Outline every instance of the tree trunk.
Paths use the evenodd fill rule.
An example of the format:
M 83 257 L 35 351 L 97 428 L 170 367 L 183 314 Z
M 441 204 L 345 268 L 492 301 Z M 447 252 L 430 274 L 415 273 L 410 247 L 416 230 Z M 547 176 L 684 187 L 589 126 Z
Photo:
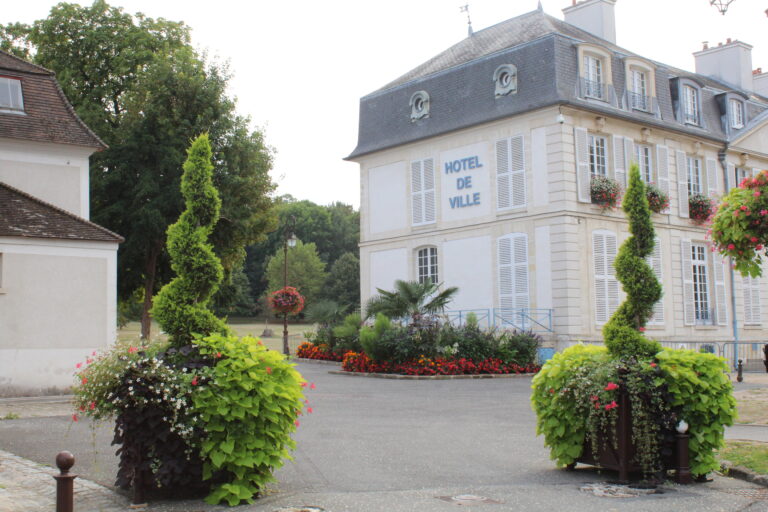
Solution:
M 162 245 L 157 242 L 150 250 L 148 256 L 145 269 L 144 290 L 144 297 L 143 308 L 141 318 L 141 339 L 148 340 L 150 335 L 151 323 L 150 311 L 152 307 L 152 304 L 157 267 L 157 261 Z

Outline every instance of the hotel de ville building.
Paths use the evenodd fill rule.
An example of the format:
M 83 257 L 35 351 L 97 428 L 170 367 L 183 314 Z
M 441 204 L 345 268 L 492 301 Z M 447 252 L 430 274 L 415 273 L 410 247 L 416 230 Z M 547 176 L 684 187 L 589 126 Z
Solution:
M 652 216 L 658 238 L 650 262 L 665 291 L 646 330 L 650 337 L 669 342 L 700 341 L 763 341 L 767 313 L 766 278 L 746 278 L 731 271 L 729 262 L 710 250 L 705 226 L 690 219 L 689 196 L 702 193 L 716 200 L 745 177 L 768 167 L 768 74 L 752 68 L 750 45 L 735 39 L 695 51 L 695 74 L 647 59 L 616 45 L 615 0 L 584 0 L 564 9 L 564 22 L 543 12 L 541 8 L 477 32 L 361 100 L 358 145 L 347 159 L 359 163 L 361 176 L 361 287 L 363 303 L 380 288 L 391 290 L 395 280 L 430 280 L 460 289 L 450 308 L 454 317 L 474 311 L 485 325 L 536 329 L 558 345 L 601 340 L 601 328 L 624 298 L 612 265 L 620 245 L 629 235 L 627 222 L 621 209 L 606 210 L 591 202 L 590 186 L 595 176 L 608 177 L 625 187 L 630 163 L 638 162 L 643 180 L 654 184 L 669 196 L 669 208 Z

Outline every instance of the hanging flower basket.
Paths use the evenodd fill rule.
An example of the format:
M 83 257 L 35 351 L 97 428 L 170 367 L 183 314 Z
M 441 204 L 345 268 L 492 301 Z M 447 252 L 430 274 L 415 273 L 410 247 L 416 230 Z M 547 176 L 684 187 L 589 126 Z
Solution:
M 270 306 L 275 312 L 283 314 L 293 314 L 295 315 L 302 311 L 304 307 L 304 298 L 295 287 L 285 287 L 272 293 L 269 298 L 269 302 Z
M 655 213 L 661 213 L 669 207 L 669 196 L 653 183 L 651 183 L 646 186 L 646 196 L 651 210 Z
M 592 177 L 590 184 L 590 197 L 593 204 L 598 204 L 603 210 L 615 208 L 620 199 L 621 195 L 621 187 L 617 181 L 607 177 L 597 175 Z
M 697 223 L 702 223 L 708 220 L 714 209 L 712 202 L 708 197 L 702 194 L 695 194 L 690 196 L 689 197 L 689 216 L 691 220 Z

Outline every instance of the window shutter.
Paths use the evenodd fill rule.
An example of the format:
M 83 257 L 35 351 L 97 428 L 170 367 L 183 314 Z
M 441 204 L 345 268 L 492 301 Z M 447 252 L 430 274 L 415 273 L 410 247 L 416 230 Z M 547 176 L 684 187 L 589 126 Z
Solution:
M 503 209 L 510 208 L 512 203 L 510 191 L 511 187 L 511 179 L 509 161 L 510 152 L 509 151 L 509 143 L 508 139 L 503 139 L 496 142 L 496 158 L 497 180 L 497 209 Z
M 722 326 L 727 324 L 727 311 L 724 264 L 724 260 L 716 253 L 712 253 L 714 272 L 715 298 L 716 316 L 717 324 Z
M 688 186 L 687 160 L 686 155 L 683 151 L 676 151 L 676 164 L 677 168 L 678 190 L 679 213 L 680 217 L 689 218 Z M 687 257 L 690 259 L 690 252 Z
M 713 159 L 706 159 L 707 183 L 708 195 L 710 198 L 714 198 L 718 195 L 720 187 L 718 186 L 717 177 L 717 162 Z
M 669 152 L 667 146 L 657 145 L 656 148 L 657 152 L 658 186 L 660 190 L 669 196 Z M 663 212 L 665 213 L 669 213 L 669 207 Z
M 616 235 L 609 232 L 593 232 L 593 252 L 595 295 L 595 320 L 597 324 L 604 324 L 618 307 L 619 297 L 619 284 L 615 277 L 615 271 L 613 265 L 616 256 L 617 244 Z
M 588 148 L 587 135 L 587 129 L 579 127 L 574 127 L 574 139 L 576 167 L 578 202 L 591 203 L 590 191 L 591 173 L 590 175 Z
M 520 309 L 529 307 L 528 264 L 528 250 L 527 235 L 523 233 L 514 233 L 498 238 L 499 289 L 501 309 Z
M 434 160 L 430 158 L 423 161 L 422 169 L 423 185 L 424 190 L 423 195 L 424 212 L 423 223 L 430 223 L 435 222 L 435 187 L 434 164 Z
M 612 139 L 613 152 L 614 156 L 614 178 L 625 190 L 627 181 L 626 179 L 627 171 L 627 157 L 624 144 L 624 137 L 614 135 Z
M 761 324 L 760 297 L 760 279 L 757 277 L 743 276 L 742 283 L 744 302 L 744 324 L 757 325 Z
M 727 184 L 727 192 L 734 188 L 738 185 L 735 181 L 735 165 L 728 162 L 727 167 L 727 174 L 726 178 Z
M 412 224 L 417 225 L 422 224 L 424 220 L 423 189 L 422 182 L 422 161 L 414 161 L 411 165 L 411 179 L 412 207 Z
M 691 253 L 691 240 L 681 240 L 681 257 L 683 288 L 683 301 L 684 325 L 694 325 L 694 320 L 693 275 Z
M 625 170 L 626 172 L 623 178 L 623 183 L 621 180 L 620 182 L 625 189 L 627 185 L 627 178 L 631 164 L 635 159 L 634 147 L 634 143 L 632 139 L 625 137 L 624 140 L 625 166 Z
M 514 208 L 525 207 L 527 195 L 526 192 L 526 183 L 524 153 L 524 140 L 522 135 L 510 138 L 510 157 L 511 189 L 511 206 Z
M 648 263 L 651 267 L 655 276 L 661 284 L 663 283 L 663 279 L 661 245 L 661 240 L 656 236 L 654 243 L 653 251 L 647 258 Z M 657 325 L 664 323 L 664 311 L 663 296 L 654 306 L 651 318 L 649 319 L 649 323 Z
M 529 308 L 528 270 L 528 250 L 527 235 L 523 233 L 514 236 L 513 241 L 515 288 L 515 308 Z

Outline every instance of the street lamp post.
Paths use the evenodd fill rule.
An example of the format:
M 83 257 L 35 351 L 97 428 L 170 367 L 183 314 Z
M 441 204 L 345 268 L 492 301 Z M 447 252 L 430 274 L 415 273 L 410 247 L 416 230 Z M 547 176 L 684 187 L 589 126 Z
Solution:
M 294 233 L 295 227 L 295 217 L 290 215 L 290 222 L 286 228 L 284 240 L 284 270 L 283 275 L 284 279 L 283 288 L 287 287 L 288 252 L 289 247 L 295 247 L 298 240 Z M 288 342 L 287 312 L 283 314 L 284 318 L 283 327 L 284 327 L 283 334 L 283 352 L 286 356 L 291 354 Z

